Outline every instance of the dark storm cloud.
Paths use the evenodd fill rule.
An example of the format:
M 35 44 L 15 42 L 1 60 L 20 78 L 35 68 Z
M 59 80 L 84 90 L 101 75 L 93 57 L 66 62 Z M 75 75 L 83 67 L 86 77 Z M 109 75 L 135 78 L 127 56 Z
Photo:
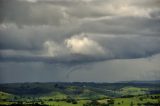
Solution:
M 19 63 L 24 62 L 22 63 L 27 62 L 42 62 L 52 64 L 62 64 L 64 66 L 68 66 L 68 67 L 76 65 L 84 64 L 88 63 L 92 63 L 101 61 L 105 61 L 106 60 L 105 57 L 101 58 L 97 57 L 98 58 L 90 56 L 75 55 L 77 56 L 73 55 L 71 56 L 66 57 L 62 58 L 62 57 L 57 58 L 59 57 L 55 58 L 47 57 L 26 56 L 0 56 L 0 61 L 3 62 L 21 62 Z
M 151 70 L 159 70 L 160 56 L 160 7 L 159 0 L 115 0 L 117 1 L 109 0 L 0 0 L 0 73 L 1 77 L 0 82 L 32 81 L 69 81 L 70 77 L 75 81 L 107 81 L 126 80 L 145 79 L 152 79 L 154 72 Z M 86 72 L 83 70 L 93 70 Z M 147 58 L 153 58 L 150 60 Z M 97 79 L 97 75 L 100 77 Z M 17 78 L 18 73 L 19 77 Z
M 1 0 L 0 7 L 0 22 L 3 23 L 7 23 L 9 22 L 17 24 L 20 27 L 24 25 L 56 25 L 56 26 L 73 23 L 78 20 L 78 21 L 82 19 L 89 18 L 98 18 L 108 16 L 143 16 L 145 17 L 150 15 L 150 12 L 159 10 L 158 6 L 155 5 L 158 4 L 156 0 L 151 1 L 149 0 L 140 1 L 140 2 L 136 0 L 134 2 L 130 0 L 126 1 L 121 1 L 119 0 L 115 2 L 116 1 L 109 1 L 111 0 L 105 1 L 99 1 L 95 0 L 91 1 L 87 1 L 77 0 L 78 1 L 69 0 L 65 1 L 61 0 L 51 0 L 47 1 L 41 0 L 37 0 L 37 2 L 26 2 L 29 1 L 33 1 L 31 0 L 14 0 L 10 1 L 6 0 Z M 146 5 L 152 5 L 153 3 L 155 7 L 152 6 L 144 7 Z M 143 5 L 141 6 L 138 5 Z
M 150 15 L 154 18 L 160 18 L 160 10 L 158 10 L 151 12 Z
M 58 7 L 55 5 L 36 3 L 32 3 L 24 1 L 13 0 L 11 1 L 5 0 L 1 0 L 0 3 L 0 22 L 3 23 L 7 23 L 9 22 L 14 23 L 21 27 L 21 26 L 26 25 L 45 25 L 49 24 L 54 25 L 58 25 L 62 23 L 63 22 L 63 18 L 65 18 L 64 14 L 63 13 L 63 9 L 62 11 L 61 7 Z
M 18 0 L 7 1 L 5 0 L 1 0 L 0 7 L 0 22 L 3 23 L 7 23 L 9 22 L 17 24 L 20 27 L 24 25 L 54 25 L 58 26 L 70 22 L 76 18 L 94 17 L 98 17 L 105 16 L 111 13 L 107 13 L 98 9 L 99 8 L 94 8 L 92 7 L 96 5 L 89 4 L 84 1 L 75 1 L 77 2 L 71 1 L 48 1 L 40 1 L 33 3 L 35 2 L 30 2 Z
M 70 82 L 77 81 L 84 82 L 88 81 L 101 82 L 112 82 L 116 81 L 133 80 L 155 80 L 159 79 L 160 75 L 159 73 L 160 55 L 156 55 L 150 58 L 132 59 L 105 61 L 101 62 L 97 62 L 90 64 L 74 66 L 75 67 L 70 67 L 58 64 L 49 64 L 41 62 L 23 62 L 19 63 L 15 62 L 0 62 L 0 77 L 1 75 L 0 80 L 1 83 L 12 82 L 41 82 L 64 81 L 72 81 Z
M 42 28 L 38 29 L 34 27 L 30 29 L 24 28 L 20 29 L 16 28 L 6 28 L 6 31 L 2 29 L 1 32 L 1 41 L 0 39 L 1 49 L 0 51 L 1 55 L 1 61 L 32 62 L 36 62 L 40 61 L 48 63 L 58 63 L 62 64 L 81 63 L 101 61 L 115 59 L 125 59 L 130 58 L 128 59 L 147 57 L 156 54 L 160 53 L 160 39 L 158 34 L 151 35 L 151 30 L 145 30 L 145 28 L 141 30 L 137 29 L 137 32 L 134 33 L 136 27 L 137 26 L 129 22 L 128 29 L 124 27 L 122 30 L 119 26 L 115 27 L 116 32 L 111 28 L 106 33 L 105 30 L 110 28 L 105 28 L 101 25 L 96 29 L 97 24 L 90 26 L 92 23 L 87 24 L 91 27 L 85 29 L 85 26 L 80 28 L 75 28 L 75 30 L 81 30 L 85 32 L 86 38 L 79 34 L 75 35 L 69 35 L 69 36 L 64 33 L 59 33 L 59 37 L 57 37 L 58 33 L 62 30 L 57 31 L 54 36 L 55 31 L 47 27 Z M 67 43 L 73 48 L 67 48 L 65 42 L 66 40 L 71 43 Z M 81 42 L 84 46 L 79 48 L 77 41 Z M 100 55 L 99 52 L 94 55 L 91 54 L 97 51 L 100 51 Z M 102 48 L 102 55 L 101 51 L 97 48 Z M 45 43 L 47 43 L 47 47 L 44 47 Z M 53 55 L 58 53 L 58 57 Z M 102 23 L 107 27 L 105 22 Z M 128 35 L 128 34 L 132 32 L 132 35 Z M 45 58 L 43 55 L 49 56 Z M 99 29 L 100 26 L 103 29 Z M 147 32 L 149 36 L 146 36 Z M 74 31 L 70 33 L 75 33 Z M 130 29 L 132 30 L 128 31 Z M 43 31 L 46 30 L 46 32 Z M 127 19 L 126 22 L 127 24 Z M 109 34 L 104 34 L 107 33 Z M 130 27 L 131 24 L 131 28 Z
M 65 38 L 72 36 L 72 32 L 73 34 L 76 32 L 72 31 L 75 29 L 75 26 L 67 27 L 57 27 L 44 25 L 40 26 L 24 26 L 21 28 L 14 24 L 1 24 L 0 27 L 0 48 L 3 49 L 9 49 L 26 50 L 35 50 L 42 49 L 43 43 L 48 40 L 53 40 L 59 42 L 63 40 Z
M 24 3 L 19 2 L 16 0 L 9 1 L 7 0 L 1 0 L 0 3 L 0 15 L 1 13 L 0 18 L 0 22 L 3 23 L 4 21 L 11 22 L 20 22 L 18 23 L 23 22 L 28 20 L 24 20 L 27 18 L 25 17 L 29 15 L 29 7 L 28 5 L 24 5 Z
M 120 35 L 124 35 L 126 34 L 130 36 L 131 35 L 136 35 L 153 36 L 159 36 L 160 30 L 159 25 L 160 27 L 160 19 L 154 19 L 138 17 L 115 17 L 117 18 L 106 19 L 95 21 L 93 21 L 87 22 L 81 25 L 81 30 L 85 32 L 95 33 L 99 33 Z
M 90 1 L 65 1 L 51 0 L 47 1 L 37 0 L 24 0 L 26 1 L 18 0 L 10 1 L 2 0 L 0 8 L 0 20 L 1 24 L 0 29 L 0 38 L 1 36 L 0 45 L 1 61 L 29 61 L 60 62 L 64 63 L 71 62 L 85 62 L 98 61 L 123 58 L 136 58 L 147 57 L 156 54 L 160 52 L 159 46 L 160 42 L 159 38 L 154 38 L 159 36 L 160 32 L 159 30 L 160 26 L 159 9 L 157 5 L 153 6 L 152 4 L 155 4 L 156 0 L 152 1 L 146 0 L 146 2 L 142 1 L 133 1 L 135 2 L 129 0 L 125 2 L 121 1 L 113 2 L 115 1 L 105 1 L 97 2 L 96 0 Z M 82 33 L 87 34 L 86 38 Z M 107 37 L 101 37 L 102 35 Z M 106 36 L 110 36 L 109 38 Z
M 139 7 L 150 8 L 157 8 L 158 6 L 158 9 L 160 5 L 160 1 L 158 0 L 151 0 L 153 1 L 149 0 L 145 0 L 137 1 L 139 0 L 135 0 L 131 2 L 133 3 L 132 4 Z
M 40 42 L 44 42 L 42 41 L 46 39 L 43 39 L 42 35 L 40 35 L 39 34 L 38 31 L 35 35 L 34 33 L 36 30 L 33 31 L 32 28 L 26 28 L 25 30 L 21 28 L 20 30 L 16 25 L 10 24 L 12 25 L 7 26 L 9 25 L 4 26 L 5 27 L 9 27 L 7 28 L 3 28 L 3 25 L 1 26 L 0 33 L 1 40 L 0 41 L 0 48 L 3 49 L 7 49 L 28 50 L 36 50 L 41 48 L 40 44 L 42 43 Z M 38 35 L 39 35 L 39 37 L 37 37 Z
M 7 62 L 7 61 L 24 62 L 40 62 L 38 61 L 49 63 L 69 65 L 70 64 L 74 65 L 75 64 L 80 64 L 94 62 L 116 59 L 127 59 L 142 58 L 151 56 L 160 53 L 160 46 L 159 48 L 160 42 L 160 38 L 154 37 L 148 37 L 142 36 L 132 37 L 126 38 L 126 36 L 115 37 L 111 37 L 111 35 L 108 37 L 103 36 L 103 37 L 97 36 L 93 36 L 92 34 L 88 35 L 87 39 L 91 39 L 91 38 L 95 39 L 99 38 L 96 42 L 88 41 L 90 46 L 88 46 L 80 38 L 80 42 L 84 44 L 85 46 L 79 48 L 78 46 L 79 38 L 71 38 L 66 41 L 68 41 L 67 45 L 71 45 L 72 47 L 73 48 L 69 48 L 64 45 L 61 46 L 63 47 L 56 47 L 61 44 L 55 45 L 51 43 L 53 42 L 47 42 L 47 47 L 40 47 L 43 49 L 39 51 L 28 51 L 21 50 L 23 51 L 17 50 L 2 50 L 0 51 L 1 55 L 0 61 Z M 101 49 L 97 49 L 101 47 L 103 47 Z M 54 49 L 53 51 L 51 50 Z

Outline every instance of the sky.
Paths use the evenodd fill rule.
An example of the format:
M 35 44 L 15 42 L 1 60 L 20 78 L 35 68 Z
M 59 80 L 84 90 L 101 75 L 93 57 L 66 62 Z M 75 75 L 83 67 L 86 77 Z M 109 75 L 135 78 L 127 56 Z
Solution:
M 144 80 L 160 80 L 160 0 L 0 0 L 0 83 L 29 82 L 112 82 L 121 81 Z

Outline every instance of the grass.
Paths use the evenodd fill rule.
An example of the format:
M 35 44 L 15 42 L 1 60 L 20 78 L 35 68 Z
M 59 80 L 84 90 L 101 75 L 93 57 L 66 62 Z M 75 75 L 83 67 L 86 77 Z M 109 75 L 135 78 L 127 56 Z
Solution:
M 53 99 L 64 99 L 68 96 L 64 94 L 59 92 L 53 92 L 47 95 L 43 95 L 45 96 L 40 97 L 40 99 L 46 99 L 44 100 Z
M 88 103 L 88 100 L 79 100 L 77 104 L 68 103 L 64 101 L 54 102 L 56 101 L 46 102 L 44 103 L 50 105 L 55 106 L 83 106 L 83 103 L 84 105 L 87 101 Z
M 139 96 L 139 97 L 127 98 L 117 98 L 113 99 L 115 100 L 114 106 L 130 106 L 130 105 L 132 101 L 134 106 L 139 106 L 136 104 L 140 103 L 140 104 L 149 102 L 153 103 L 157 103 L 158 101 L 158 99 L 155 99 L 145 98 L 146 99 L 140 100 L 140 97 L 144 97 L 143 98 L 145 97 L 143 96 Z
M 140 97 L 125 98 L 114 98 L 114 102 L 115 101 L 113 106 L 130 106 L 130 105 L 132 101 L 134 106 L 139 106 L 136 104 L 141 103 L 141 104 L 144 103 L 151 102 L 152 103 L 156 103 L 159 101 L 156 99 L 152 99 L 148 98 L 144 99 L 143 100 L 142 102 L 139 98 L 143 96 L 138 96 Z M 53 102 L 55 101 L 51 102 L 45 102 L 45 104 L 56 106 L 83 106 L 83 104 L 84 104 L 90 101 L 91 100 L 78 100 L 78 104 L 66 103 L 65 101 Z M 101 99 L 103 100 L 98 100 L 98 102 L 103 103 L 107 103 L 107 99 Z
M 77 96 L 77 98 L 82 99 L 93 99 L 102 98 L 106 98 L 108 96 L 100 94 L 92 91 L 88 92 L 86 92 Z
M 149 89 L 147 88 L 143 88 L 128 86 L 130 87 L 125 87 L 119 90 L 118 93 L 120 93 L 122 95 L 142 95 L 147 93 L 145 92 Z
M 2 92 L 0 90 L 0 99 L 7 99 L 15 97 L 14 96 L 14 95 L 8 93 Z
M 44 92 L 47 88 L 48 90 L 49 85 L 43 86 L 40 83 L 39 86 L 36 84 L 35 83 L 36 88 L 35 93 L 39 92 L 37 95 L 32 94 L 34 93 L 29 94 L 25 92 L 21 92 L 23 93 L 21 95 L 17 95 L 19 94 L 21 90 L 16 90 L 15 88 L 11 88 L 18 92 L 18 94 L 14 93 L 13 94 L 9 93 L 1 92 L 0 90 L 0 105 L 6 104 L 10 105 L 9 104 L 17 103 L 17 101 L 20 101 L 24 103 L 25 104 L 29 104 L 38 102 L 40 104 L 42 103 L 53 106 L 82 106 L 92 100 L 97 100 L 100 104 L 105 103 L 109 103 L 108 100 L 113 99 L 114 101 L 114 105 L 111 106 L 130 106 L 132 102 L 134 106 L 138 106 L 137 103 L 143 104 L 148 102 L 152 103 L 156 103 L 160 102 L 160 100 L 159 99 L 155 99 L 155 96 L 160 96 L 160 94 L 155 94 L 149 95 L 148 92 L 153 89 L 154 90 L 156 90 L 152 88 L 151 90 L 150 86 L 144 88 L 144 86 L 142 87 L 141 85 L 140 87 L 132 85 L 123 85 L 122 88 L 119 84 L 119 89 L 110 89 L 108 90 L 107 86 L 103 86 L 98 88 L 94 85 L 90 86 L 89 85 L 85 87 L 86 88 L 77 85 L 71 86 L 73 85 L 67 85 L 67 87 L 64 83 L 63 87 L 60 83 L 58 87 L 50 86 L 54 89 L 49 91 L 51 92 Z M 34 88 L 30 85 L 24 85 L 27 87 L 20 87 L 27 89 L 27 91 L 32 91 L 34 90 L 30 88 Z M 77 101 L 77 104 L 72 104 L 76 102 L 71 101 L 73 102 L 72 103 L 68 103 L 68 98 Z M 115 96 L 110 96 L 109 93 L 111 93 Z M 22 89 L 22 91 L 25 91 L 25 90 Z M 42 90 L 43 93 L 41 93 Z M 36 90 L 41 90 L 39 91 Z
M 130 106 L 131 102 L 132 102 L 134 106 L 139 106 L 136 104 L 140 103 L 140 104 L 149 102 L 153 103 L 157 103 L 158 101 L 158 99 L 151 99 L 150 97 L 153 96 L 160 96 L 160 94 L 155 94 L 153 95 L 149 95 L 149 97 L 147 95 L 137 96 L 136 96 L 129 98 L 113 98 L 114 101 L 114 105 L 112 106 Z M 53 106 L 83 106 L 83 104 L 84 104 L 90 101 L 91 100 L 77 100 L 77 104 L 68 103 L 65 101 L 47 101 L 48 98 L 50 98 L 50 95 L 49 97 L 41 98 L 44 103 L 45 104 Z M 1 92 L 0 94 L 2 95 L 3 94 L 3 96 L 1 96 L 1 97 L 5 98 L 9 96 L 11 97 L 13 95 L 8 94 L 3 92 L 4 93 Z M 102 99 L 97 101 L 100 103 L 107 103 L 107 100 L 110 100 L 108 99 Z M 11 104 L 15 102 L 9 102 L 5 101 L 1 102 L 3 101 L 0 102 L 1 106 L 3 104 Z M 142 98 L 143 98 L 143 100 L 139 99 Z M 59 96 L 62 94 L 58 94 Z

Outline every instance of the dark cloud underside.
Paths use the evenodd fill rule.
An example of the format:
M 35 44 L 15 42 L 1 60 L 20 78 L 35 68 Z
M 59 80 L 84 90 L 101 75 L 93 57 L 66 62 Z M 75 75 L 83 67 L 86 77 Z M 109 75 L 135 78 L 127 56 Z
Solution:
M 111 67 L 105 67 L 105 64 L 115 65 L 115 67 L 127 67 L 125 60 L 129 61 L 128 67 L 137 64 L 132 62 L 134 60 L 140 62 L 143 57 L 144 61 L 142 64 L 149 64 L 150 68 L 135 68 L 138 71 L 133 72 L 134 68 L 122 68 L 127 73 L 135 73 L 126 79 L 134 79 L 139 70 L 143 75 L 145 69 L 150 73 L 146 75 L 151 79 L 152 70 L 158 73 L 160 68 L 152 60 L 150 64 L 147 59 L 159 55 L 160 51 L 160 9 L 159 0 L 125 0 L 123 1 L 119 0 L 115 1 L 111 0 L 72 0 L 6 0 L 0 0 L 0 73 L 3 77 L 1 82 L 5 82 L 9 81 L 10 71 L 19 70 L 15 73 L 20 73 L 24 76 L 20 70 L 29 75 L 33 73 L 33 78 L 40 69 L 42 75 L 47 70 L 54 70 L 46 73 L 54 73 L 62 77 L 64 81 L 67 80 L 64 76 L 71 70 L 81 70 L 74 72 L 78 74 L 84 74 L 86 69 L 87 70 L 91 68 L 94 76 L 98 69 L 99 70 L 111 76 L 111 69 L 117 76 L 116 72 L 121 73 L 114 70 L 118 70 Z M 44 81 L 61 80 L 57 77 L 52 79 L 50 75 L 46 74 L 49 78 L 43 79 Z M 17 81 L 21 79 L 25 81 L 30 81 L 26 78 L 19 78 Z M 87 81 L 94 80 L 90 76 L 87 80 Z M 92 69 L 95 65 L 98 67 L 96 70 Z M 118 77 L 114 81 L 119 80 L 124 80 Z M 81 81 L 81 78 L 77 77 L 77 81 Z M 98 81 L 107 81 L 103 78 Z M 119 60 L 121 62 L 115 63 L 115 60 Z M 28 70 L 32 70 L 34 72 L 25 72 Z M 28 64 L 28 69 L 23 65 Z M 36 79 L 32 78 L 32 81 L 38 80 L 39 78 Z M 7 65 L 12 67 L 7 69 Z M 112 81 L 114 79 L 110 78 L 108 80 Z M 76 80 L 74 76 L 70 77 Z M 16 82 L 16 78 L 12 78 Z M 147 79 L 147 77 L 142 77 L 142 78 Z M 157 62 L 160 62 L 158 58 Z M 43 65 L 43 68 L 39 65 Z

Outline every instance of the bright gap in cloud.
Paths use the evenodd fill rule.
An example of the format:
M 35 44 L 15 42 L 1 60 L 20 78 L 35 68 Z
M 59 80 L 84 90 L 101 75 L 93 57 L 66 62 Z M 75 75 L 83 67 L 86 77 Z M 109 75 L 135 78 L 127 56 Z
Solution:
M 66 47 L 70 50 L 71 53 L 76 54 L 91 55 L 104 55 L 105 53 L 104 48 L 95 41 L 91 39 L 84 34 L 79 34 L 81 35 L 76 35 L 71 37 L 71 38 L 65 40 Z

